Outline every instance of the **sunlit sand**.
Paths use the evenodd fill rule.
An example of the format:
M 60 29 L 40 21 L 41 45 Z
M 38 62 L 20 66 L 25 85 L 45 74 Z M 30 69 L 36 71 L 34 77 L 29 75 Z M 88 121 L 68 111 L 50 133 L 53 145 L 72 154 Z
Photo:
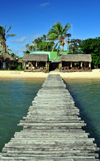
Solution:
M 0 71 L 0 78 L 45 78 L 49 75 L 47 74 L 60 74 L 62 78 L 100 78 L 100 69 L 95 69 L 90 72 L 63 72 L 65 73 L 61 72 L 56 72 L 52 71 L 48 73 L 38 72 L 32 72 L 16 71 Z

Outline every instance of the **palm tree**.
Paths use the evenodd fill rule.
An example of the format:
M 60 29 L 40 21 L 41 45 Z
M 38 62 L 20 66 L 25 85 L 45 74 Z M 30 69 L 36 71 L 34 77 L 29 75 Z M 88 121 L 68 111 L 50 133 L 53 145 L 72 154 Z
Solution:
M 69 37 L 69 34 L 67 34 L 68 29 L 73 25 L 69 25 L 69 23 L 66 24 L 64 28 L 63 28 L 62 24 L 58 22 L 59 23 L 55 23 L 54 26 L 53 25 L 49 31 L 47 37 L 48 35 L 48 40 L 52 42 L 53 41 L 54 43 L 55 40 L 59 40 L 58 41 L 54 46 L 52 50 L 52 52 L 55 48 L 55 46 L 56 48 L 58 44 L 57 55 L 52 62 L 53 63 L 57 58 L 60 54 L 64 47 L 64 45 L 68 44 L 67 43 L 66 39 L 65 41 L 66 37 Z M 59 46 L 62 46 L 61 50 L 59 52 Z
M 12 24 L 6 32 L 6 25 L 5 27 L 1 26 L 0 27 L 0 41 L 2 49 L 2 54 L 6 52 L 7 48 L 6 42 L 7 38 L 12 37 L 17 35 L 15 34 L 8 34 L 9 31 L 13 25 Z

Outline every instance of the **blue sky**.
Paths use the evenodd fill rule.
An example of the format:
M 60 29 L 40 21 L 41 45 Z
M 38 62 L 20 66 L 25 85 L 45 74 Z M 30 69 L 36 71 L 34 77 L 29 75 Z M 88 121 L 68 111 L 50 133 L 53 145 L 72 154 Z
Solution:
M 12 51 L 13 52 L 17 55 L 19 56 L 23 56 L 23 51 L 25 51 L 25 46 L 27 43 L 31 44 L 34 39 L 40 37 L 44 34 L 47 34 L 50 28 L 57 22 L 61 22 L 63 26 L 65 26 L 67 22 L 68 23 L 73 26 L 67 32 L 72 34 L 72 38 L 81 39 L 83 40 L 88 38 L 92 38 L 99 37 L 100 35 L 100 0 L 48 0 L 3 0 L 5 1 L 0 0 L 0 25 L 4 26 L 7 25 L 6 29 L 10 28 L 8 27 L 13 24 L 13 25 L 9 33 L 10 34 L 17 34 L 17 36 L 10 38 L 7 39 L 7 44 Z

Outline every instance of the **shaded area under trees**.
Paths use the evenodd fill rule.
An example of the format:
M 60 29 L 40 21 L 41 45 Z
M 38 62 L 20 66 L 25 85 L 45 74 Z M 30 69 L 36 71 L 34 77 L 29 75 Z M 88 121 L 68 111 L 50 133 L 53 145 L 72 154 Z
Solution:
M 82 51 L 86 54 L 91 54 L 92 58 L 92 63 L 94 68 L 96 68 L 100 67 L 100 37 L 96 37 L 98 38 L 90 38 L 82 41 L 81 48 Z

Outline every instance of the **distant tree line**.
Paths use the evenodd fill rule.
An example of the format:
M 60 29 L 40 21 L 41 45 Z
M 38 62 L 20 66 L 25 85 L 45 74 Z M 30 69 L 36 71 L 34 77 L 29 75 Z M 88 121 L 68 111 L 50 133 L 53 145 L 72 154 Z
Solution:
M 100 67 L 100 37 L 95 37 L 97 38 L 89 38 L 84 40 L 76 39 L 71 39 L 69 42 L 69 51 L 70 51 L 74 54 L 91 54 L 92 58 L 92 66 L 93 68 L 97 68 Z
M 61 23 L 55 23 L 51 28 L 46 36 L 45 33 L 43 36 L 36 39 L 32 42 L 32 45 L 27 44 L 26 47 L 27 50 L 23 52 L 27 54 L 31 52 L 29 51 L 37 51 L 35 50 L 40 51 L 57 51 L 57 57 L 55 57 L 55 59 L 51 62 L 54 62 L 56 58 L 60 55 L 61 51 L 65 50 L 64 49 L 64 45 L 68 44 L 69 38 L 72 35 L 68 33 L 67 34 L 68 29 L 72 26 L 68 24 L 70 23 L 67 23 L 64 28 L 63 27 Z M 57 41 L 56 43 L 54 42 Z M 67 39 L 68 37 L 68 41 Z
M 65 51 L 72 53 L 73 54 L 91 54 L 92 58 L 92 66 L 93 68 L 97 68 L 99 67 L 100 69 L 100 37 L 93 38 L 89 38 L 84 40 L 76 39 L 69 39 L 69 36 L 67 41 L 68 45 L 68 50 Z M 57 50 L 57 48 L 56 43 L 55 43 L 51 41 L 52 42 L 47 41 L 47 37 L 48 36 L 44 35 L 42 37 L 35 39 L 32 43 L 34 44 L 32 45 L 27 44 L 26 46 L 27 50 L 23 53 L 30 53 L 30 51 L 52 51 L 52 48 L 55 52 L 59 49 L 60 52 L 60 48 L 59 45 Z M 61 41 L 60 42 L 61 44 Z
M 82 43 L 80 47 L 81 47 L 81 51 L 85 54 L 91 54 L 92 58 L 92 62 L 95 69 L 96 68 L 100 67 L 100 37 L 95 37 L 97 38 L 90 38 L 82 41 Z
M 92 63 L 94 67 L 95 68 L 96 68 L 100 67 L 100 37 L 93 38 L 89 38 L 84 40 L 76 39 L 71 39 L 71 34 L 67 32 L 71 26 L 68 22 L 64 27 L 63 27 L 61 23 L 57 22 L 59 23 L 56 23 L 52 26 L 47 35 L 45 35 L 44 33 L 42 37 L 38 37 L 37 39 L 33 40 L 31 46 L 30 44 L 26 44 L 26 51 L 23 52 L 26 53 L 30 53 L 30 51 L 57 51 L 57 56 L 53 61 L 60 55 L 61 51 L 64 51 L 64 46 L 67 45 L 68 47 L 67 51 L 72 53 L 73 54 L 91 54 L 92 58 Z M 0 50 L 1 54 L 6 53 L 8 53 L 9 55 L 9 51 L 11 52 L 11 51 L 8 47 L 6 43 L 7 38 L 12 37 L 17 35 L 15 34 L 10 34 L 8 33 L 10 29 L 11 29 L 13 25 L 11 25 L 6 32 L 6 26 L 0 26 Z M 17 56 L 13 53 L 12 53 L 10 55 L 15 58 L 19 57 Z
M 27 54 L 31 52 L 29 51 L 51 51 L 54 45 L 54 42 L 49 42 L 47 39 L 47 37 L 44 33 L 43 36 L 38 38 L 33 41 L 32 42 L 31 46 L 30 44 L 26 44 L 26 51 L 24 51 L 24 53 L 28 53 Z

